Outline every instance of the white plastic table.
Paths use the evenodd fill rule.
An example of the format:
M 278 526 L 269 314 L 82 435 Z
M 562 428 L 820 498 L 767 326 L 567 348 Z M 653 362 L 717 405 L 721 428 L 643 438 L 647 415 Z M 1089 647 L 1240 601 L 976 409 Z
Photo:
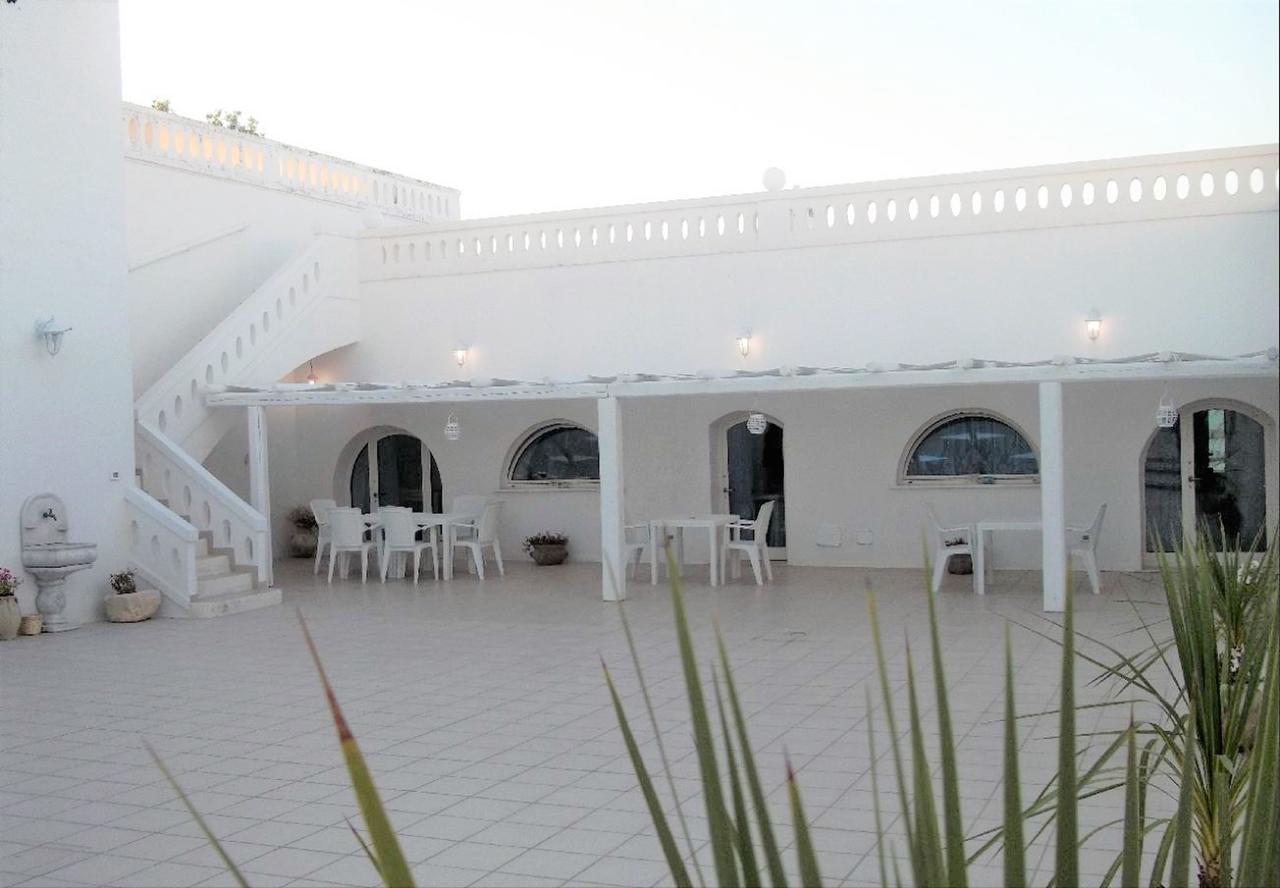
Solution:
M 421 529 L 429 529 L 434 533 L 436 528 L 440 528 L 444 542 L 443 551 L 437 550 L 437 554 L 443 558 L 443 579 L 448 580 L 453 578 L 453 545 L 457 526 L 477 521 L 480 513 L 470 512 L 447 512 L 443 513 L 413 512 L 413 519 L 416 526 Z M 398 578 L 404 575 L 405 559 L 400 557 L 403 553 L 396 553 L 395 562 L 389 568 L 389 573 Z M 364 522 L 368 530 L 376 532 L 381 526 L 381 518 L 375 513 L 362 515 Z
M 683 572 L 684 562 L 684 533 L 686 529 L 707 531 L 709 541 L 710 563 L 709 567 L 710 585 L 715 586 L 720 584 L 719 569 L 722 529 L 740 520 L 739 516 L 730 514 L 714 514 L 710 515 L 678 516 L 656 519 L 650 522 L 650 554 L 651 584 L 657 585 L 658 542 L 665 539 L 666 530 L 672 530 L 675 541 L 675 560 L 678 568 Z
M 974 581 L 975 591 L 980 595 L 985 594 L 985 587 L 987 579 L 988 561 L 986 550 L 988 533 L 994 537 L 995 532 L 1010 531 L 1042 531 L 1042 523 L 1038 520 L 1007 521 L 1003 520 L 985 520 L 977 523 L 974 559 Z

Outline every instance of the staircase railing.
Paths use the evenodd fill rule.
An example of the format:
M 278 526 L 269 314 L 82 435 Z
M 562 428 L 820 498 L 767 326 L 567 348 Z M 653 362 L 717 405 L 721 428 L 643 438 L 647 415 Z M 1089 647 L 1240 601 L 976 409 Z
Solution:
M 131 488 L 126 491 L 126 503 L 130 524 L 129 567 L 157 588 L 168 598 L 183 606 L 189 605 L 197 583 L 197 558 L 198 532 L 195 527 L 141 489 Z

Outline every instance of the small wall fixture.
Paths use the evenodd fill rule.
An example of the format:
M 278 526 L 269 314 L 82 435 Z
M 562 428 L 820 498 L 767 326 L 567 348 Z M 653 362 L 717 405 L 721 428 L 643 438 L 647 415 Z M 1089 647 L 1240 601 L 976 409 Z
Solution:
M 767 429 L 768 423 L 767 419 L 764 414 L 757 411 L 752 411 L 748 416 L 746 423 L 746 427 L 749 433 L 756 436 L 763 435 Z
M 445 425 L 444 432 L 445 438 L 450 441 L 458 441 L 461 435 L 461 428 L 460 423 L 455 414 L 450 414 Z
M 737 337 L 736 341 L 738 349 L 742 357 L 747 357 L 750 351 L 751 341 L 752 338 L 750 332 L 745 332 Z
M 36 335 L 43 339 L 47 351 L 50 356 L 56 355 L 61 347 L 63 336 L 73 328 L 69 327 L 58 327 L 53 316 L 36 324 Z
M 1093 309 L 1086 319 L 1086 332 L 1090 340 L 1096 340 L 1099 338 L 1102 326 L 1102 318 L 1097 309 Z
M 463 345 L 458 345 L 452 352 L 453 357 L 458 366 L 463 366 L 466 362 L 468 355 L 468 348 Z
M 1177 426 L 1179 415 L 1179 411 L 1170 398 L 1166 389 L 1163 393 L 1155 413 L 1156 427 L 1163 429 L 1171 429 Z
M 309 371 L 305 381 L 310 385 L 315 385 L 318 383 L 318 379 L 314 371 L 314 367 L 313 362 L 309 362 Z

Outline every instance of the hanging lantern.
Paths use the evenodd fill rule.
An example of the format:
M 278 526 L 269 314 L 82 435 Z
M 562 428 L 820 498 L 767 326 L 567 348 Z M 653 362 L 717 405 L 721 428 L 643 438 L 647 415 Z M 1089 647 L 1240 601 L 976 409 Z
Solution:
M 1169 429 L 1173 428 L 1177 425 L 1179 417 L 1179 413 L 1177 408 L 1169 397 L 1166 391 L 1162 396 L 1155 413 L 1156 424 L 1158 428 L 1165 429 Z
M 460 423 L 455 415 L 450 414 L 445 425 L 444 434 L 447 440 L 451 441 L 455 441 L 459 439 L 461 434 L 461 428 Z
M 746 427 L 749 433 L 753 435 L 763 435 L 767 428 L 768 422 L 764 414 L 757 411 L 753 411 L 749 415 L 746 421 Z

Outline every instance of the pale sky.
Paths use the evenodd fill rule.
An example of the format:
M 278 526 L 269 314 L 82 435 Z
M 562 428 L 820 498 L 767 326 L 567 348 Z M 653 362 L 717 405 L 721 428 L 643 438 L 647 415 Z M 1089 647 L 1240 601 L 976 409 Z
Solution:
M 1218 2 L 1040 2 L 876 2 L 647 0 L 634 3 L 582 0 L 423 0 L 218 0 L 120 0 L 124 98 L 141 104 L 167 97 L 177 113 L 198 118 L 218 106 L 254 114 L 270 138 L 461 189 L 466 218 L 758 191 L 764 168 L 781 166 L 791 185 L 809 186 L 1280 141 L 1276 2 Z

